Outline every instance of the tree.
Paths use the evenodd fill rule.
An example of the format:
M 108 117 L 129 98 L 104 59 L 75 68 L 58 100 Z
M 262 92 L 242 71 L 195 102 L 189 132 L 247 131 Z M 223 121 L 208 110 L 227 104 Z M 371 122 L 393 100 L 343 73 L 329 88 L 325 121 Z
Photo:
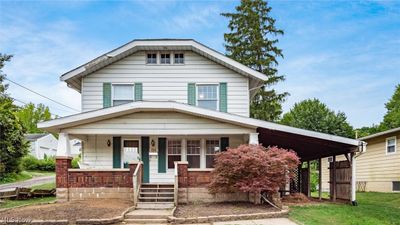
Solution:
M 264 120 L 273 121 L 277 120 L 283 111 L 281 106 L 288 94 L 287 92 L 283 93 L 278 93 L 273 89 L 268 89 L 273 85 L 284 80 L 284 76 L 278 74 L 276 67 L 278 64 L 277 57 L 283 57 L 282 50 L 277 47 L 278 40 L 276 37 L 284 34 L 283 30 L 275 28 L 275 20 L 269 14 L 272 8 L 264 0 L 241 0 L 241 4 L 235 8 L 236 13 L 222 13 L 221 15 L 230 19 L 228 26 L 230 33 L 225 33 L 224 36 L 226 52 L 227 56 L 251 68 L 264 74 L 268 77 L 263 86 L 259 87 L 255 95 L 251 101 L 251 117 Z
M 40 122 L 48 120 L 52 119 L 51 118 L 51 114 L 49 110 L 49 108 L 42 104 L 39 104 L 35 107 L 34 103 L 30 103 L 21 108 L 16 114 L 24 126 L 27 130 L 28 133 L 43 133 L 43 131 L 37 128 L 37 124 Z
M 352 138 L 354 138 L 354 132 L 352 127 L 347 121 L 346 115 L 342 112 L 335 113 L 334 111 L 328 108 L 325 104 L 321 102 L 317 99 L 308 99 L 294 105 L 294 106 L 290 111 L 285 114 L 280 122 L 283 124 L 299 128 L 325 133 L 341 136 Z
M 382 130 L 387 130 L 395 128 L 400 127 L 400 84 L 398 84 L 394 93 L 389 101 L 385 105 L 387 111 L 381 124 L 382 128 Z
M 211 182 L 209 187 L 210 193 L 226 192 L 230 193 L 237 192 L 242 192 L 259 193 L 263 192 L 272 193 L 277 193 L 280 187 L 284 186 L 288 180 L 294 176 L 294 169 L 296 169 L 300 162 L 298 157 L 295 152 L 275 147 L 266 148 L 261 145 L 241 145 L 236 148 L 229 148 L 228 150 L 217 155 L 215 159 L 215 168 L 212 172 Z
M 15 114 L 17 107 L 13 104 L 13 100 L 6 94 L 7 86 L 3 82 L 5 75 L 1 70 L 6 62 L 10 60 L 12 56 L 0 54 L 0 179 L 4 177 L 7 173 L 19 172 L 19 168 L 20 162 L 22 157 L 27 154 L 28 145 L 24 138 L 25 130 Z

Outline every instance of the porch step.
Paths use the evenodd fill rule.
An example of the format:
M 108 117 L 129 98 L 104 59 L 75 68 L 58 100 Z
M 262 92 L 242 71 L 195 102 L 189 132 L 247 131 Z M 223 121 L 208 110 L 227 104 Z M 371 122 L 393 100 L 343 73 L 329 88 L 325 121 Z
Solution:
M 137 209 L 170 209 L 174 208 L 174 203 L 172 202 L 138 202 L 136 208 Z
M 172 184 L 159 184 L 149 183 L 145 183 L 141 185 L 139 193 L 138 202 L 140 203 L 144 202 L 153 203 L 166 203 L 173 202 L 174 200 L 174 185 Z

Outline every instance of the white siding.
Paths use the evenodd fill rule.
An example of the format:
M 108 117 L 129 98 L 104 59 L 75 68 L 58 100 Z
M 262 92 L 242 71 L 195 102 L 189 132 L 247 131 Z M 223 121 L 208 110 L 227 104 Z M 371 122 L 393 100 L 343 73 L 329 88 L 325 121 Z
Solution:
M 181 113 L 173 112 L 140 112 L 110 119 L 63 129 L 62 132 L 73 134 L 106 134 L 119 135 L 123 134 L 140 135 L 171 135 L 194 134 L 246 134 L 255 132 L 255 129 L 247 128 L 242 127 L 209 119 L 203 118 Z
M 185 65 L 145 65 L 145 53 L 143 50 L 110 65 L 85 77 L 82 82 L 82 111 L 88 111 L 98 109 L 103 107 L 102 86 L 102 82 L 121 83 L 132 83 L 139 82 L 143 84 L 143 100 L 169 100 L 183 103 L 187 103 L 187 84 L 191 82 L 196 83 L 214 83 L 227 82 L 228 88 L 228 112 L 249 117 L 249 105 L 248 78 L 245 77 L 227 68 L 190 51 L 185 52 Z

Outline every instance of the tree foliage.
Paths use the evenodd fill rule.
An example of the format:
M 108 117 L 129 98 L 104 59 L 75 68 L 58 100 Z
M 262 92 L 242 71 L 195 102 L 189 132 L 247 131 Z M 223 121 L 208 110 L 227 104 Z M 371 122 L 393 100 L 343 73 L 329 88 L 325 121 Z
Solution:
M 278 75 L 277 65 L 279 64 L 277 58 L 283 57 L 282 50 L 277 47 L 278 40 L 277 36 L 284 34 L 283 30 L 276 28 L 274 19 L 270 16 L 271 8 L 266 1 L 260 0 L 241 0 L 241 4 L 235 8 L 237 12 L 231 13 L 223 13 L 222 15 L 230 19 L 228 26 L 230 33 L 225 33 L 224 36 L 226 52 L 227 56 L 251 68 L 264 74 L 268 77 L 263 86 L 258 89 L 251 102 L 251 117 L 266 120 L 273 121 L 278 119 L 282 113 L 282 109 L 281 105 L 284 101 L 288 93 L 278 93 L 270 87 L 279 82 L 284 80 L 284 75 Z
M 284 114 L 281 123 L 287 125 L 299 128 L 325 133 L 341 136 L 352 138 L 354 138 L 354 132 L 352 127 L 347 121 L 346 115 L 342 112 L 335 113 L 334 111 L 328 108 L 325 104 L 321 102 L 317 99 L 309 99 L 295 104 L 293 108 L 288 112 Z
M 228 150 L 217 155 L 215 159 L 215 168 L 212 173 L 212 179 L 209 188 L 211 193 L 224 192 L 242 192 L 259 193 L 264 191 L 272 193 L 278 191 L 280 187 L 284 186 L 289 178 L 292 178 L 294 175 L 293 171 L 300 163 L 299 159 L 295 152 L 277 147 L 272 147 L 266 148 L 261 145 L 241 145 L 236 148 L 229 148 Z
M 19 168 L 20 162 L 22 157 L 27 153 L 28 145 L 24 138 L 25 130 L 15 114 L 17 107 L 13 104 L 13 100 L 6 94 L 7 86 L 3 82 L 5 74 L 2 73 L 2 69 L 5 63 L 11 59 L 11 56 L 7 55 L 0 54 L 0 178 L 5 176 L 6 174 L 15 172 L 19 172 Z
M 381 125 L 382 126 L 382 130 L 386 130 L 395 128 L 400 127 L 400 84 L 398 84 L 394 93 L 391 98 L 385 105 L 387 111 L 384 117 L 383 121 Z
M 43 131 L 36 127 L 39 122 L 49 120 L 51 119 L 51 114 L 48 107 L 42 104 L 39 104 L 35 107 L 34 103 L 30 103 L 21 108 L 16 114 L 24 126 L 27 130 L 28 133 L 43 133 Z

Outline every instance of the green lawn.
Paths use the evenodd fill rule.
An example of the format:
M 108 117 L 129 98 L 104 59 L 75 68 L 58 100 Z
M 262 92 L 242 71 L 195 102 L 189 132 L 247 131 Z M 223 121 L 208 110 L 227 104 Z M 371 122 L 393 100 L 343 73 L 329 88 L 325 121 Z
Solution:
M 0 204 L 0 209 L 6 208 L 10 208 L 23 205 L 31 205 L 41 203 L 46 203 L 50 202 L 55 201 L 56 197 L 45 197 L 41 198 L 37 198 L 25 200 L 6 200 L 5 202 Z
M 39 189 L 46 190 L 50 190 L 55 188 L 56 186 L 55 182 L 51 182 L 53 183 L 47 183 L 39 185 L 32 186 L 31 189 L 34 190 Z
M 34 177 L 45 176 L 54 175 L 55 173 L 56 172 L 40 171 L 21 171 L 20 173 L 16 174 L 10 174 L 0 179 L 0 184 L 4 184 L 18 182 L 28 180 Z
M 368 192 L 364 193 L 357 193 L 358 206 L 353 206 L 345 204 L 324 203 L 324 204 L 312 206 L 297 206 L 291 207 L 290 218 L 300 223 L 308 225 L 317 225 L 322 224 L 326 225 L 335 224 L 342 224 L 344 225 L 349 224 L 354 225 L 358 224 L 363 225 L 373 225 L 378 224 L 382 225 L 389 224 L 400 224 L 400 193 L 383 193 Z
M 329 192 L 322 192 L 321 195 L 322 198 L 329 199 L 330 197 L 329 196 Z M 311 192 L 311 196 L 314 197 L 318 198 L 319 196 L 319 195 L 318 191 L 314 192 Z

